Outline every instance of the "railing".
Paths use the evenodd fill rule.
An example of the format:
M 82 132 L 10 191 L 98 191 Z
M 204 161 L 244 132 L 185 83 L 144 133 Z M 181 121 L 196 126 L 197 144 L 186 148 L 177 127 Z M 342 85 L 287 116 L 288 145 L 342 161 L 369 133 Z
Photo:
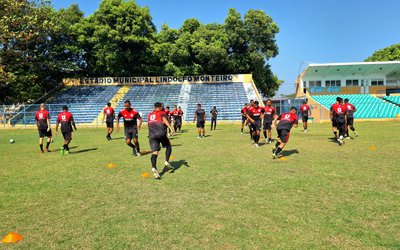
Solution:
M 7 105 L 0 106 L 0 128 L 9 128 L 16 127 L 20 128 L 33 127 L 35 124 L 35 115 L 40 105 L 37 104 L 27 106 L 23 105 L 18 109 L 17 106 L 13 105 L 5 106 Z M 103 107 L 90 108 L 82 104 L 47 104 L 47 109 L 50 113 L 52 126 L 54 126 L 57 116 L 62 110 L 62 105 L 68 105 L 69 109 L 74 115 L 75 121 L 80 125 L 86 125 L 96 127 L 103 125 L 97 118 Z M 382 105 L 370 102 L 359 103 L 355 106 L 360 110 L 355 114 L 356 120 L 362 112 L 368 116 L 362 118 L 392 118 L 396 116 L 396 114 L 400 114 L 400 107 L 390 104 Z M 311 105 L 311 117 L 318 117 L 323 121 L 328 121 L 330 118 L 326 107 L 320 104 Z M 295 106 L 300 112 L 301 101 L 291 101 L 290 104 L 283 100 L 280 104 L 273 105 L 276 109 L 276 114 L 281 114 L 289 111 L 292 106 Z M 236 108 L 232 107 L 229 111 L 230 115 L 224 113 L 223 109 L 220 109 L 219 119 L 223 120 L 223 117 L 240 117 L 240 111 L 241 107 Z M 392 110 L 390 115 L 388 115 L 388 105 L 393 106 L 393 108 L 389 107 Z M 194 114 L 188 114 L 186 109 L 184 112 L 192 118 Z M 230 122 L 239 121 L 235 119 L 228 119 Z M 232 112 L 237 112 L 238 115 L 232 115 Z M 143 117 L 147 116 L 146 111 L 143 116 Z M 194 110 L 188 111 L 194 113 Z M 13 117 L 18 115 L 17 119 Z M 150 108 L 144 110 L 152 110 Z M 301 120 L 301 115 L 298 116 Z M 206 111 L 208 115 L 209 110 Z M 139 112 L 141 111 L 139 107 Z

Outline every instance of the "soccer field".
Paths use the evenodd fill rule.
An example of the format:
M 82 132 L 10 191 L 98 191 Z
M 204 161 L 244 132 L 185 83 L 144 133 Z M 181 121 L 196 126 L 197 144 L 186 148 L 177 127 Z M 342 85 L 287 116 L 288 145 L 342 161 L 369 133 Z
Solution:
M 56 149 L 62 145 L 61 136 L 55 137 L 52 153 L 39 154 L 37 130 L 0 130 L 0 239 L 13 230 L 25 237 L 14 246 L 27 249 L 60 248 L 64 249 L 81 248 L 179 249 L 334 248 L 400 248 L 400 122 L 355 123 L 360 138 L 349 140 L 341 148 L 329 138 L 333 136 L 328 124 L 311 124 L 309 133 L 302 133 L 302 129 L 293 129 L 290 141 L 283 152 L 284 159 L 272 160 L 270 144 L 254 148 L 247 133 L 240 136 L 240 125 L 227 124 L 219 125 L 217 131 L 205 131 L 209 135 L 203 139 L 197 139 L 194 125 L 184 125 L 184 132 L 171 138 L 174 172 L 165 174 L 160 181 L 140 176 L 144 172 L 151 173 L 150 154 L 139 157 L 130 156 L 131 150 L 124 143 L 122 132 L 113 134 L 114 140 L 108 142 L 105 137 L 105 128 L 92 129 L 80 128 L 73 135 L 70 154 L 62 157 Z M 140 131 L 141 150 L 149 150 L 146 126 Z M 157 164 L 160 169 L 165 159 L 162 150 Z M 17 142 L 9 144 L 9 138 L 14 138 Z M 115 164 L 114 168 L 107 167 L 109 163 Z

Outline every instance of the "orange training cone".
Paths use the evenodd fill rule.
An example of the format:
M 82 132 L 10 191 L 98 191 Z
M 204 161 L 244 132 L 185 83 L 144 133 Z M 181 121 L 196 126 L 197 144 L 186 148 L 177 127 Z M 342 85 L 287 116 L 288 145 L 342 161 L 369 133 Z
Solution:
M 150 176 L 151 175 L 147 172 L 143 172 L 142 174 L 141 172 L 141 176 L 145 178 L 149 178 Z
M 110 168 L 115 168 L 116 166 L 116 164 L 112 163 L 107 164 L 107 167 Z
M 24 238 L 22 237 L 24 236 L 19 235 L 18 233 L 12 232 L 10 233 L 2 239 L 2 242 L 5 243 L 14 243 Z

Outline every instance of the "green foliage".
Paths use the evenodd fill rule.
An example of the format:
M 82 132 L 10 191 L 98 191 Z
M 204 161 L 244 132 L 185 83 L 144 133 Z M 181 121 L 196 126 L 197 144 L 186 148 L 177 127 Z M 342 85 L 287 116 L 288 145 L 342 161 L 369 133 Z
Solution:
M 367 58 L 365 61 L 373 62 L 374 61 L 400 61 L 400 42 L 399 44 L 395 44 L 391 46 L 381 49 L 373 53 L 373 55 Z
M 31 98 L 36 99 L 52 88 L 64 77 L 96 76 L 167 75 L 181 76 L 186 75 L 209 74 L 253 73 L 256 85 L 265 96 L 273 96 L 281 83 L 272 72 L 268 63 L 269 59 L 278 55 L 278 50 L 274 36 L 279 32 L 279 28 L 265 12 L 257 10 L 249 10 L 244 17 L 234 9 L 230 9 L 224 24 L 203 24 L 194 18 L 186 20 L 180 29 L 171 29 L 165 23 L 158 34 L 148 8 L 138 6 L 134 0 L 102 0 L 98 10 L 86 18 L 75 3 L 68 8 L 55 11 L 47 0 L 23 0 L 19 1 L 9 0 L 0 0 L 0 79 L 1 101 L 7 96 L 12 98 L 8 101 L 25 101 Z

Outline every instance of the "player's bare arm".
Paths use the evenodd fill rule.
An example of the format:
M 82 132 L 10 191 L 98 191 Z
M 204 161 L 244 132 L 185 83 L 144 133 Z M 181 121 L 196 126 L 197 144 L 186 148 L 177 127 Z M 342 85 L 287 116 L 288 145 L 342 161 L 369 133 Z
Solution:
M 47 131 L 49 132 L 51 129 L 50 124 L 50 120 L 51 119 L 47 118 L 47 124 L 48 126 Z
M 77 128 L 75 123 L 73 117 L 71 117 L 71 123 L 75 131 L 77 130 Z
M 174 129 L 171 125 L 166 117 L 163 117 L 162 119 L 164 123 L 170 130 L 172 135 L 175 134 L 175 130 Z
M 120 130 L 119 121 L 121 117 L 121 115 L 119 114 L 116 119 L 116 132 L 119 132 Z
M 142 124 L 143 120 L 142 119 L 140 115 L 139 114 L 137 119 L 139 120 L 138 128 L 140 131 Z

